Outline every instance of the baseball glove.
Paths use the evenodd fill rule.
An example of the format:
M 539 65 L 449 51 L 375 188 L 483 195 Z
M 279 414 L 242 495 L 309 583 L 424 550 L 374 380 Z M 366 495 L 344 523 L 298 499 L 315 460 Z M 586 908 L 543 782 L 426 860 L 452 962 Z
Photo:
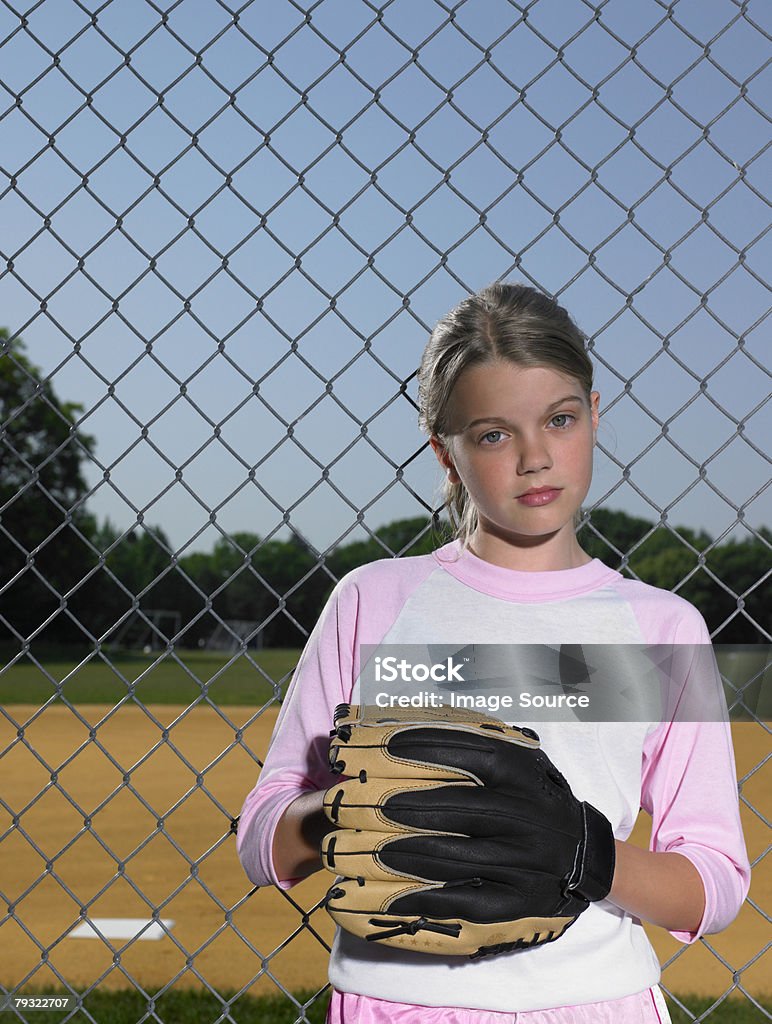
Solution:
M 540 747 L 538 734 L 480 714 L 445 708 L 427 711 L 366 709 L 344 704 L 337 707 L 329 750 L 330 769 L 348 777 L 325 792 L 324 811 L 337 827 L 322 840 L 322 865 L 340 877 L 327 893 L 325 906 L 338 925 L 365 940 L 426 953 L 480 957 L 529 947 L 558 939 L 590 903 L 608 895 L 614 872 L 614 839 L 609 821 L 590 804 L 576 800 L 567 782 Z

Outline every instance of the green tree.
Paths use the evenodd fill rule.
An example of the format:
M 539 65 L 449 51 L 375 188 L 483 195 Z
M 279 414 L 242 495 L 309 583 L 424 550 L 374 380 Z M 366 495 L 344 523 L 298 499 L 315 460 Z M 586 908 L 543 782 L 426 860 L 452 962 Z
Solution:
M 743 541 L 732 540 L 709 550 L 713 540 L 707 532 L 678 525 L 674 531 L 620 511 L 599 509 L 592 513 L 592 523 L 602 538 L 586 527 L 579 532 L 579 541 L 587 552 L 617 569 L 622 562 L 617 552 L 630 555 L 623 572 L 654 586 L 677 593 L 696 606 L 703 616 L 717 643 L 751 643 L 765 641 L 763 631 L 772 632 L 772 587 L 769 580 L 763 579 L 769 561 L 772 532 L 766 528 L 760 529 L 758 537 Z M 738 609 L 738 597 L 744 604 Z M 704 565 L 699 561 L 703 553 Z
M 253 561 L 254 568 L 265 581 L 261 617 L 269 620 L 265 629 L 265 643 L 270 646 L 288 647 L 302 645 L 313 627 L 323 606 L 326 594 L 330 587 L 330 576 L 318 563 L 318 555 L 297 535 L 293 535 L 287 542 L 271 541 L 263 544 L 255 554 Z
M 182 610 L 186 644 L 197 644 L 210 636 L 219 620 L 246 620 L 261 624 L 261 639 L 265 646 L 301 646 L 319 616 L 330 577 L 318 564 L 317 556 L 299 537 L 294 536 L 287 541 L 263 540 L 256 534 L 240 531 L 219 539 L 210 553 L 197 552 L 180 558 L 179 570 L 191 580 L 184 592 Z
M 160 526 L 136 526 L 127 532 L 121 532 L 107 519 L 94 533 L 94 545 L 103 555 L 104 567 L 84 588 L 81 613 L 94 635 L 112 642 L 124 633 L 130 638 L 143 630 L 141 613 L 152 611 L 179 612 L 184 603 L 185 582 L 182 575 L 172 561 L 173 546 Z M 168 639 L 172 638 L 173 618 L 164 618 L 162 634 Z M 160 646 L 164 640 L 157 636 L 154 641 Z
M 639 517 L 634 517 L 624 512 L 605 508 L 599 508 L 592 512 L 590 524 L 586 524 L 577 532 L 577 537 L 583 549 L 592 557 L 597 557 L 611 567 L 618 568 L 622 557 L 630 552 L 635 545 L 640 543 L 653 528 L 653 522 Z M 643 543 L 651 543 L 650 539 Z
M 427 515 L 394 521 L 376 529 L 373 538 L 337 546 L 327 559 L 327 564 L 337 580 L 357 566 L 393 556 L 405 557 L 429 553 L 449 540 L 447 520 L 434 525 Z
M 717 547 L 707 556 L 706 565 L 721 583 L 710 580 L 711 602 L 709 612 L 711 628 L 720 630 L 715 639 L 722 643 L 751 643 L 765 641 L 762 630 L 772 636 L 772 579 L 769 574 L 770 556 L 772 549 L 772 530 L 762 526 L 758 535 L 741 542 L 734 539 Z
M 77 589 L 97 561 L 88 541 L 95 531 L 95 522 L 83 507 L 88 487 L 82 470 L 95 441 L 75 425 L 82 406 L 58 399 L 52 386 L 28 360 L 20 340 L 10 340 L 7 331 L 0 329 L 0 617 L 0 632 L 5 641 L 34 636 L 48 640 L 83 640 L 85 635 L 76 622 L 73 608 L 78 606 Z

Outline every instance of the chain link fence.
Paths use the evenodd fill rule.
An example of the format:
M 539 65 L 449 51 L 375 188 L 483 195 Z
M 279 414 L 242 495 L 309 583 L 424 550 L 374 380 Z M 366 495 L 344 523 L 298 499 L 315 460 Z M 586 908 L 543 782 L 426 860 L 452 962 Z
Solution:
M 590 338 L 611 436 L 601 435 L 587 530 L 603 541 L 596 508 L 616 501 L 653 522 L 630 546 L 608 545 L 620 568 L 662 526 L 680 545 L 678 590 L 706 578 L 728 601 L 714 635 L 734 621 L 768 642 L 768 623 L 753 605 L 768 578 L 770 534 L 763 521 L 768 472 L 763 416 L 770 388 L 761 339 L 767 305 L 768 201 L 769 115 L 762 102 L 769 71 L 769 9 L 763 2 L 645 2 L 365 0 L 228 4 L 220 0 L 1 3 L 0 7 L 0 315 L 3 323 L 0 535 L 6 557 L 0 591 L 6 688 L 45 686 L 40 702 L 4 704 L 2 760 L 17 788 L 3 793 L 1 945 L 19 951 L 21 967 L 0 979 L 8 995 L 58 984 L 73 994 L 124 984 L 145 997 L 142 1019 L 159 1019 L 158 995 L 192 983 L 219 995 L 212 954 L 245 955 L 249 968 L 220 999 L 220 1020 L 231 1020 L 238 997 L 262 982 L 294 1003 L 299 1020 L 322 994 L 300 1003 L 280 964 L 327 949 L 326 914 L 284 892 L 271 907 L 295 916 L 280 943 L 265 946 L 266 893 L 222 891 L 222 878 L 235 873 L 235 815 L 258 770 L 289 668 L 272 672 L 252 648 L 271 628 L 287 647 L 301 647 L 310 627 L 302 595 L 333 586 L 336 545 L 371 540 L 388 557 L 430 536 L 430 520 L 393 548 L 378 528 L 384 521 L 435 512 L 433 459 L 415 431 L 415 366 L 432 323 L 462 296 L 499 277 L 527 281 L 563 300 Z M 765 947 L 727 948 L 720 936 L 700 940 L 706 971 L 728 971 L 725 991 L 699 1019 L 721 1020 L 726 996 L 742 995 L 767 1016 L 745 979 L 758 977 Z M 758 543 L 754 580 L 739 590 L 715 570 L 710 555 L 730 539 Z M 310 561 L 290 586 L 278 585 L 255 556 L 289 534 Z M 237 710 L 217 697 L 227 675 L 241 665 L 266 696 L 263 707 Z M 183 942 L 168 916 L 191 893 L 221 923 Z M 145 930 L 121 943 L 103 927 L 100 909 L 116 891 Z M 174 671 L 189 695 L 169 715 L 144 694 L 161 666 Z M 743 812 L 764 824 L 762 759 L 740 770 Z M 110 681 L 116 697 L 95 709 L 73 687 L 91 669 Z M 79 975 L 70 932 L 90 922 L 101 955 Z M 223 613 L 220 597 L 237 584 L 262 593 L 261 612 Z M 159 842 L 175 856 L 175 884 L 144 869 L 144 858 Z M 192 656 L 215 629 L 233 648 L 208 671 Z M 218 575 L 203 583 L 189 560 L 210 545 L 220 552 Z M 91 805 L 70 773 L 80 764 L 105 784 Z M 136 967 L 139 943 L 154 927 L 168 951 Z M 85 653 L 63 668 L 50 638 L 76 640 Z M 145 543 L 141 579 L 120 566 L 121 552 Z M 674 524 L 704 514 L 717 524 L 711 539 Z M 182 772 L 173 800 L 155 789 L 160 772 Z M 118 636 L 144 656 L 134 668 L 109 644 Z M 742 913 L 768 924 L 768 911 L 752 894 Z M 204 755 L 198 715 L 218 748 Z M 63 821 L 50 835 L 40 831 L 51 812 Z M 679 948 L 665 964 L 665 985 L 682 955 Z M 769 732 L 754 706 L 749 729 Z M 749 851 L 759 874 L 766 844 Z M 144 737 L 120 747 L 131 725 Z M 97 597 L 108 580 L 112 604 Z

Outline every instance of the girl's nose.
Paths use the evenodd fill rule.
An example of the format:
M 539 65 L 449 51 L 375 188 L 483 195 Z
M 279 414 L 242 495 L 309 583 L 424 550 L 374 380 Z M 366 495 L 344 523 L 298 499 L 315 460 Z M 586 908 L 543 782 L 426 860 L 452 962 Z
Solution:
M 530 439 L 523 438 L 520 448 L 518 463 L 518 473 L 534 473 L 551 468 L 552 462 L 548 448 L 541 437 L 535 437 Z

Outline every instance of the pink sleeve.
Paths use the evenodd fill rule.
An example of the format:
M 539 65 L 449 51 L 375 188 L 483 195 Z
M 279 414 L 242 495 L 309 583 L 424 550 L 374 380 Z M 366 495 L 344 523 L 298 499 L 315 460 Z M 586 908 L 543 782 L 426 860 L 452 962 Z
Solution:
M 334 589 L 304 648 L 276 723 L 267 755 L 257 784 L 246 798 L 238 824 L 237 851 L 246 874 L 255 885 L 262 886 L 274 883 L 287 890 L 301 879 L 280 879 L 276 876 L 272 856 L 273 836 L 280 817 L 290 803 L 304 792 L 329 788 L 335 781 L 327 766 L 327 751 L 334 710 L 337 704 L 349 700 L 354 676 L 354 654 L 358 596 L 357 589 L 343 579 Z
M 662 723 L 648 737 L 644 746 L 641 805 L 652 817 L 651 850 L 676 852 L 688 858 L 700 874 L 705 892 L 705 909 L 697 932 L 671 932 L 680 941 L 691 944 L 704 934 L 721 931 L 734 920 L 748 892 L 750 881 L 750 869 L 739 814 L 736 772 L 729 721 L 676 721 Z M 692 608 L 690 618 L 678 629 L 677 642 L 698 644 L 711 643 L 703 618 Z
M 437 566 L 430 555 L 404 559 L 383 559 L 354 569 L 341 579 L 331 594 L 305 646 L 277 721 L 259 780 L 244 802 L 237 832 L 237 851 L 248 878 L 259 887 L 275 883 L 286 890 L 302 879 L 278 879 L 271 856 L 276 825 L 289 804 L 305 792 L 326 789 L 338 780 L 328 770 L 327 753 L 335 706 L 349 700 L 359 672 L 359 650 L 361 644 L 378 644 L 410 595 Z

